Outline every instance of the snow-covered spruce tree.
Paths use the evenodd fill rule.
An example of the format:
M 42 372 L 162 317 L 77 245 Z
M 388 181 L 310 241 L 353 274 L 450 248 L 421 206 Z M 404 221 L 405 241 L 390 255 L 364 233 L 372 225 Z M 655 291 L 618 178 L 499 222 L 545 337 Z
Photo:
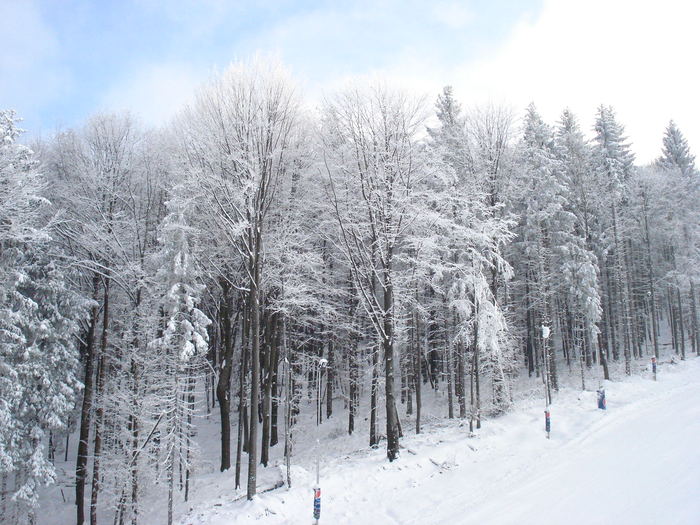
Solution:
M 457 179 L 464 183 L 469 175 L 475 168 L 464 116 L 460 104 L 454 97 L 452 86 L 446 86 L 438 97 L 435 105 L 439 126 L 427 129 L 435 152 L 455 173 Z
M 198 268 L 192 256 L 195 236 L 187 222 L 192 201 L 185 187 L 179 186 L 173 189 L 167 205 L 168 212 L 161 226 L 160 240 L 162 247 L 158 256 L 160 269 L 156 278 L 162 288 L 159 310 L 162 314 L 162 329 L 159 336 L 151 343 L 164 372 L 160 382 L 156 385 L 156 394 L 163 397 L 159 404 L 164 415 L 165 430 L 161 438 L 162 453 L 168 486 L 168 524 L 172 524 L 176 461 L 189 473 L 191 466 L 191 421 L 192 403 L 189 399 L 193 392 L 194 374 L 199 368 L 198 362 L 206 355 L 208 347 L 207 327 L 211 322 L 199 308 L 203 287 L 200 283 Z M 185 451 L 185 457 L 178 457 Z
M 557 160 L 554 154 L 554 138 L 551 128 L 543 121 L 532 104 L 527 108 L 523 137 L 520 147 L 519 194 L 514 200 L 514 208 L 520 217 L 519 238 L 515 247 L 520 249 L 520 274 L 525 283 L 521 287 L 525 294 L 524 300 L 526 312 L 529 316 L 527 326 L 528 349 L 534 349 L 534 362 L 546 383 L 547 398 L 551 400 L 551 389 L 557 389 L 557 374 L 555 352 L 550 339 L 541 338 L 541 325 L 552 326 L 557 320 L 557 289 L 560 282 L 560 252 L 568 241 L 574 217 L 564 209 L 565 189 L 557 177 Z
M 437 175 L 426 200 L 431 203 L 423 229 L 431 233 L 419 252 L 419 258 L 430 269 L 432 288 L 444 296 L 448 308 L 443 312 L 440 324 L 445 325 L 446 341 L 445 372 L 448 377 L 448 416 L 452 414 L 452 376 L 461 418 L 466 416 L 466 390 L 465 377 L 468 358 L 471 365 L 470 378 L 477 379 L 483 362 L 485 371 L 492 375 L 494 412 L 506 410 L 511 401 L 510 384 L 515 368 L 514 346 L 502 307 L 491 291 L 494 269 L 499 282 L 507 282 L 512 270 L 501 254 L 506 243 L 510 241 L 512 222 L 504 218 L 489 205 L 485 186 L 475 183 L 477 177 L 469 139 L 460 109 L 449 88 L 445 88 L 436 105 L 440 126 L 429 130 L 433 172 Z M 472 382 L 470 401 L 472 418 L 479 424 L 480 402 L 477 385 Z M 435 218 L 438 212 L 442 213 L 440 219 Z
M 663 138 L 662 154 L 657 161 L 657 164 L 664 169 L 669 170 L 678 169 L 684 177 L 689 177 L 693 175 L 697 175 L 695 164 L 695 156 L 691 154 L 688 142 L 673 120 L 671 120 L 666 129 Z
M 623 347 L 626 374 L 631 374 L 631 361 L 633 349 L 637 354 L 639 342 L 632 327 L 632 319 L 634 307 L 631 302 L 630 285 L 630 276 L 628 270 L 629 243 L 626 229 L 627 223 L 623 211 L 627 196 L 628 182 L 634 171 L 634 158 L 626 139 L 623 126 L 617 122 L 614 111 L 611 107 L 601 105 L 597 111 L 594 128 L 593 161 L 604 199 L 603 210 L 605 214 L 602 225 L 600 253 L 597 254 L 603 264 L 605 273 L 605 292 L 607 296 L 610 339 L 613 357 L 617 359 L 619 355 L 619 346 Z
M 435 236 L 435 242 L 416 246 L 416 254 L 427 273 L 422 277 L 427 286 L 420 302 L 426 311 L 427 338 L 428 354 L 427 358 L 428 374 L 433 389 L 438 390 L 441 382 L 446 381 L 448 418 L 454 418 L 454 400 L 456 396 L 460 417 L 466 417 L 466 406 L 464 382 L 464 365 L 466 344 L 455 337 L 458 323 L 457 314 L 447 302 L 453 276 L 446 266 L 456 264 L 458 257 L 453 244 L 454 232 L 448 227 L 441 237 Z M 452 87 L 447 85 L 438 97 L 435 106 L 439 126 L 427 129 L 430 139 L 430 151 L 435 159 L 435 171 L 441 170 L 443 188 L 449 187 L 453 192 L 442 194 L 438 200 L 449 198 L 462 188 L 470 162 L 463 117 L 460 105 L 454 97 Z M 446 202 L 433 202 L 434 209 L 440 209 Z M 456 220 L 458 209 L 453 206 L 451 212 L 453 220 Z M 420 235 L 420 226 L 416 232 Z M 423 348 L 420 343 L 416 348 Z M 469 197 L 464 193 L 463 198 Z
M 672 120 L 664 133 L 662 154 L 655 164 L 660 170 L 658 181 L 661 185 L 661 193 L 654 196 L 655 200 L 662 200 L 667 231 L 665 246 L 661 248 L 665 255 L 667 272 L 664 280 L 672 285 L 675 305 L 672 309 L 672 338 L 676 352 L 685 358 L 685 330 L 687 330 L 693 351 L 697 353 L 700 350 L 697 313 L 697 299 L 698 261 L 700 261 L 700 237 L 698 233 L 699 216 L 697 203 L 700 196 L 700 174 L 695 166 L 695 158 L 690 151 L 687 141 Z
M 456 396 L 461 418 L 466 416 L 466 406 L 464 382 L 464 362 L 466 345 L 455 338 L 458 321 L 456 312 L 448 304 L 448 294 L 453 276 L 446 266 L 456 264 L 458 256 L 454 248 L 451 229 L 447 228 L 442 237 L 435 236 L 436 242 L 415 246 L 416 255 L 427 273 L 422 277 L 426 288 L 420 300 L 426 312 L 427 340 L 428 353 L 427 357 L 428 375 L 433 389 L 438 390 L 441 382 L 446 381 L 448 418 L 454 418 L 454 400 Z M 435 106 L 439 126 L 427 129 L 430 139 L 430 153 L 435 157 L 435 172 L 441 171 L 443 188 L 449 187 L 453 194 L 443 193 L 438 201 L 456 194 L 466 182 L 466 173 L 471 166 L 463 118 L 460 105 L 454 97 L 451 86 L 446 86 L 438 97 Z M 451 213 L 453 221 L 457 219 L 458 209 L 453 206 Z M 441 209 L 446 202 L 433 202 L 436 210 Z M 420 227 L 415 231 L 421 239 Z M 416 348 L 423 348 L 419 342 Z
M 564 190 L 564 209 L 572 215 L 573 221 L 563 240 L 561 256 L 564 296 L 560 302 L 561 325 L 568 347 L 578 352 L 581 363 L 582 384 L 586 382 L 583 362 L 589 367 L 596 356 L 595 350 L 598 346 L 599 325 L 602 314 L 600 291 L 598 279 L 598 260 L 593 250 L 592 232 L 596 224 L 594 175 L 590 159 L 590 149 L 584 140 L 575 117 L 565 109 L 555 131 L 555 156 L 558 162 L 557 177 Z M 606 355 L 600 350 L 597 356 L 602 367 L 605 379 L 609 379 L 609 374 Z
M 16 127 L 17 117 L 11 112 L 0 112 L 0 416 L 0 472 L 3 488 L 10 486 L 11 502 L 3 496 L 2 514 L 16 524 L 33 523 L 39 487 L 53 481 L 55 473 L 44 452 L 49 431 L 64 430 L 81 385 L 77 378 L 78 366 L 77 338 L 80 320 L 86 316 L 90 303 L 67 288 L 68 274 L 54 259 L 61 256 L 52 249 L 47 201 L 40 196 L 43 183 L 29 149 L 14 142 L 21 131 Z

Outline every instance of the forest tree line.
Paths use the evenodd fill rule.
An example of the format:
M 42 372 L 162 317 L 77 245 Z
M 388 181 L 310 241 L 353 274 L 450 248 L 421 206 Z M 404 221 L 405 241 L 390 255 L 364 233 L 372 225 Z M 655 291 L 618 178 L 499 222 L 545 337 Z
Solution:
M 20 145 L 19 118 L 11 111 L 0 112 L 0 513 L 13 523 L 34 523 L 39 488 L 55 479 L 53 463 L 58 439 L 76 451 L 75 478 L 76 523 L 96 525 L 99 513 L 110 511 L 115 523 L 138 523 L 142 497 L 155 483 L 167 488 L 169 523 L 175 498 L 188 498 L 196 456 L 193 417 L 199 406 L 220 412 L 220 465 L 252 499 L 258 489 L 257 468 L 268 466 L 272 446 L 291 456 L 303 397 L 318 395 L 318 418 L 346 418 L 348 433 L 356 432 L 359 418 L 369 418 L 368 446 L 385 446 L 389 461 L 398 458 L 404 413 L 421 433 L 421 392 L 431 388 L 445 391 L 445 417 L 466 419 L 472 431 L 483 419 L 509 410 L 514 377 L 525 374 L 542 381 L 548 400 L 558 388 L 561 368 L 580 375 L 582 389 L 590 377 L 610 379 L 612 362 L 629 375 L 641 358 L 700 354 L 698 322 L 698 174 L 687 142 L 673 121 L 664 132 L 657 161 L 639 167 L 612 107 L 599 106 L 590 135 L 567 109 L 555 124 L 547 124 L 531 104 L 519 121 L 508 108 L 492 105 L 463 109 L 447 86 L 432 105 L 384 84 L 355 85 L 326 98 L 317 109 L 309 110 L 290 78 L 274 64 L 255 62 L 233 66 L 204 85 L 171 123 L 157 130 L 143 128 L 128 114 L 97 114 L 84 124 L 28 146 Z M 661 333 L 671 333 L 671 348 L 662 348 Z

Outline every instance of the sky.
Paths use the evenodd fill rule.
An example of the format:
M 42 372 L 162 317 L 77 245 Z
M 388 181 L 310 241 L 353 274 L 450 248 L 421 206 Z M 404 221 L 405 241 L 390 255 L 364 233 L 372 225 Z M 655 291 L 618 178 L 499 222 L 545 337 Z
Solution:
M 518 116 L 531 101 L 552 124 L 566 106 L 579 116 L 583 129 L 590 133 L 596 108 L 601 104 L 614 106 L 641 164 L 659 155 L 662 133 L 669 120 L 674 119 L 696 152 L 700 145 L 699 63 L 695 55 L 700 47 L 697 24 L 700 7 L 687 0 L 648 1 L 644 0 L 373 0 L 322 1 L 300 0 L 168 0 L 0 0 L 0 108 L 17 110 L 30 137 L 45 136 L 58 129 L 74 127 L 96 112 L 130 110 L 146 125 L 163 125 L 186 103 L 198 86 L 230 63 L 259 54 L 279 58 L 289 69 L 312 104 L 353 78 L 380 78 L 433 100 L 444 85 L 451 85 L 464 108 L 484 103 L 507 104 Z

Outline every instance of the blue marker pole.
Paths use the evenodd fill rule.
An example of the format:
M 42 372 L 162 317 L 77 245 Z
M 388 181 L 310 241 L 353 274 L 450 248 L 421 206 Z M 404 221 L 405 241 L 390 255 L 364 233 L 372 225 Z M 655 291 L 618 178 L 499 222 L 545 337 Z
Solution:
M 546 436 L 548 440 L 550 438 L 551 424 L 551 414 L 549 408 L 548 408 L 544 410 L 545 416 L 545 424 Z
M 653 380 L 656 381 L 657 379 L 657 361 L 656 356 L 652 356 L 651 359 L 653 376 Z
M 604 410 L 606 410 L 606 401 L 605 392 L 604 388 L 601 387 L 597 392 L 598 396 L 598 408 Z

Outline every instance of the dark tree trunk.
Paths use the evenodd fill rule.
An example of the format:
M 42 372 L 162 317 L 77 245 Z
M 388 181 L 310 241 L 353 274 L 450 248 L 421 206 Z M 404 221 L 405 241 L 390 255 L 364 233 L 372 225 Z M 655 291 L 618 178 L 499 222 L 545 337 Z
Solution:
M 370 439 L 369 441 L 370 447 L 374 447 L 378 445 L 377 425 L 376 426 L 377 414 L 378 382 L 379 354 L 379 348 L 375 345 L 372 349 L 372 376 L 371 383 L 370 406 Z
M 646 250 L 646 260 L 648 279 L 649 295 L 649 299 L 651 314 L 651 324 L 654 355 L 659 359 L 659 349 L 657 325 L 656 301 L 653 268 L 651 254 L 651 244 L 650 240 L 648 222 L 646 204 L 645 200 L 644 211 L 644 223 Z
M 278 362 L 276 362 L 273 371 L 271 390 L 270 437 L 270 448 L 279 443 L 279 431 L 278 427 L 279 411 L 278 382 Z
M 265 367 L 264 376 L 265 380 L 264 384 L 263 415 L 263 421 L 261 451 L 261 464 L 267 466 L 269 459 L 269 448 L 272 444 L 272 418 L 273 386 L 276 380 L 277 375 L 278 351 L 278 316 L 270 313 L 267 325 L 266 338 L 268 343 L 264 361 Z
M 698 329 L 698 322 L 696 300 L 695 288 L 694 283 L 694 279 L 690 278 L 690 299 L 691 303 L 692 327 L 692 331 L 693 351 L 697 354 L 695 355 L 700 355 L 700 345 Z
M 666 288 L 666 301 L 668 306 L 669 318 L 669 323 L 671 330 L 672 346 L 674 353 L 678 354 L 679 350 L 677 332 L 676 312 L 673 303 L 672 295 L 671 291 L 671 287 L 669 284 Z
M 97 407 L 95 417 L 95 435 L 93 453 L 93 466 L 91 490 L 90 515 L 90 521 L 91 525 L 97 525 L 97 505 L 100 488 L 100 462 L 102 443 L 102 430 L 104 419 L 104 404 L 101 398 L 104 385 L 104 381 L 107 356 L 107 348 L 109 324 L 109 305 L 110 279 L 105 276 L 104 284 L 103 319 L 100 346 L 100 355 L 98 361 L 96 388 Z
M 452 357 L 453 349 L 449 327 L 449 321 L 446 319 L 445 326 L 446 333 L 445 336 L 445 352 L 446 358 L 445 369 L 447 377 L 448 403 L 448 419 L 454 419 L 454 409 L 453 388 L 454 384 L 453 361 Z
M 221 315 L 220 319 L 222 336 L 223 352 L 216 392 L 220 410 L 221 430 L 221 456 L 220 471 L 228 470 L 231 466 L 230 405 L 230 387 L 233 364 L 233 353 L 234 347 L 232 334 L 231 319 L 232 315 L 230 286 L 227 280 L 221 279 L 222 296 L 220 309 Z
M 476 427 L 478 430 L 481 426 L 480 421 L 480 407 L 479 362 L 478 331 L 478 320 L 475 324 L 470 379 L 470 420 L 469 424 L 470 432 L 472 432 L 474 428 L 474 421 L 476 421 Z
M 676 290 L 676 298 L 678 313 L 679 331 L 680 337 L 680 341 L 681 359 L 685 360 L 686 356 L 685 341 L 684 316 L 680 290 L 677 285 Z
M 357 383 L 358 379 L 357 348 L 357 340 L 353 338 L 353 342 L 350 347 L 348 359 L 349 363 L 349 389 L 348 418 L 348 434 L 350 435 L 354 432 L 358 393 Z
M 242 458 L 242 452 L 247 446 L 247 419 L 246 380 L 248 365 L 248 344 L 249 340 L 248 335 L 249 334 L 247 316 L 245 313 L 242 317 L 242 346 L 241 359 L 239 373 L 239 396 L 238 417 L 237 440 L 235 475 L 235 489 L 240 488 L 240 482 Z
M 90 323 L 88 329 L 85 346 L 85 358 L 84 385 L 78 448 L 76 463 L 76 495 L 77 525 L 83 525 L 85 517 L 84 510 L 85 480 L 86 482 L 89 433 L 91 422 L 91 414 L 93 395 L 94 356 L 96 327 L 98 322 L 99 306 L 98 302 L 99 276 L 95 275 L 93 279 L 93 290 L 92 297 L 95 303 L 91 310 Z
M 192 428 L 192 417 L 194 413 L 195 403 L 195 395 L 194 391 L 195 383 L 192 367 L 189 366 L 187 380 L 187 411 L 186 446 L 186 470 L 185 477 L 184 500 L 186 503 L 189 498 L 189 492 L 191 472 L 191 450 Z
M 328 345 L 328 354 L 327 361 L 328 359 L 326 374 L 326 419 L 330 418 L 333 412 L 333 395 L 334 367 L 335 366 L 334 359 L 334 339 L 331 335 Z
M 606 276 L 607 288 L 608 317 L 610 330 L 610 341 L 612 349 L 612 356 L 615 361 L 619 361 L 619 351 L 617 341 L 617 328 L 616 324 L 617 316 L 614 309 L 614 291 L 611 276 L 610 265 L 606 264 L 605 272 Z
M 135 359 L 131 358 L 131 370 L 134 386 L 134 414 L 132 415 L 131 430 L 132 443 L 131 444 L 132 449 L 131 470 L 131 496 L 132 518 L 132 525 L 136 525 L 138 520 L 138 464 L 137 457 L 139 445 L 139 434 L 140 428 L 137 411 L 139 390 L 138 386 L 139 382 L 139 370 Z M 137 344 L 134 348 L 138 348 Z
M 464 350 L 464 343 L 460 340 L 457 345 L 457 373 L 456 390 L 459 407 L 459 418 L 462 419 L 466 418 L 466 407 L 465 384 L 465 373 Z
M 255 241 L 250 244 L 256 248 L 250 257 L 251 277 L 250 285 L 251 303 L 250 301 L 251 315 L 251 379 L 250 412 L 250 421 L 248 445 L 248 452 L 249 456 L 248 467 L 247 500 L 251 500 L 256 495 L 257 473 L 257 449 L 258 411 L 260 388 L 260 303 L 259 299 L 260 267 L 259 257 L 262 250 L 259 228 L 255 230 Z
M 528 372 L 529 377 L 531 377 L 536 368 L 535 357 L 535 346 L 533 342 L 533 335 L 535 330 L 534 323 L 532 316 L 530 300 L 530 292 L 529 279 L 526 275 L 525 282 L 525 298 L 526 320 L 526 349 Z
M 416 337 L 415 338 L 415 352 L 414 356 L 415 362 L 414 385 L 416 400 L 416 434 L 420 434 L 421 426 L 421 413 L 422 403 L 421 394 L 422 372 L 422 360 L 423 358 L 421 348 L 420 322 L 416 313 L 414 311 L 414 320 Z
M 387 456 L 390 461 L 397 459 L 399 454 L 399 434 L 397 414 L 395 406 L 394 393 L 394 350 L 393 287 L 391 272 L 391 250 L 389 250 L 387 268 L 384 269 L 384 336 L 383 341 L 385 372 L 385 392 L 387 427 Z

